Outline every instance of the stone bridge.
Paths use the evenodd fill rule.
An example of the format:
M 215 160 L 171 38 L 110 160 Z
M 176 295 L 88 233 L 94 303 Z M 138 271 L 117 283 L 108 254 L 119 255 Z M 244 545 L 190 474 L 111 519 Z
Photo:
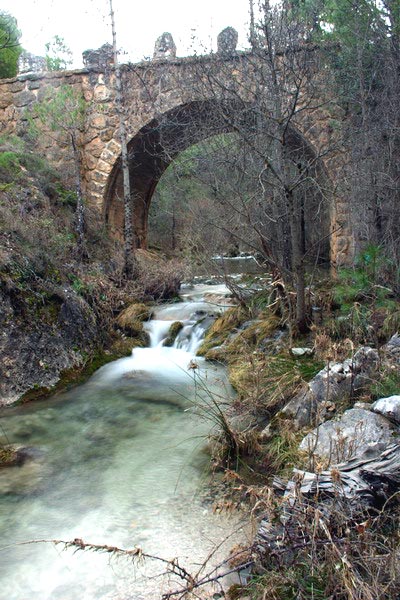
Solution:
M 158 182 L 164 171 L 179 152 L 207 137 L 234 129 L 233 120 L 227 117 L 233 114 L 237 103 L 250 103 L 255 90 L 249 89 L 243 94 L 253 72 L 255 81 L 258 67 L 251 54 L 236 52 L 231 56 L 222 53 L 208 56 L 176 59 L 174 55 L 156 60 L 122 66 L 125 123 L 128 140 L 136 247 L 147 247 L 147 218 L 151 199 Z M 25 136 L 27 132 L 27 116 L 35 103 L 45 98 L 48 90 L 65 85 L 72 86 L 83 94 L 87 104 L 84 133 L 81 142 L 83 162 L 84 191 L 87 202 L 101 211 L 112 233 L 121 237 L 123 222 L 122 180 L 117 108 L 115 98 L 115 74 L 111 62 L 98 61 L 92 56 L 83 70 L 56 72 L 22 73 L 14 79 L 0 81 L 0 132 Z M 332 107 L 321 102 L 321 107 L 298 112 L 291 130 L 287 133 L 289 144 L 294 148 L 306 149 L 310 156 L 316 158 L 316 177 L 330 179 L 330 190 L 336 187 L 342 160 L 338 152 L 331 150 L 337 146 L 337 128 L 332 127 Z M 352 256 L 354 244 L 345 203 L 331 192 L 329 200 L 329 227 L 331 231 L 331 260 L 337 264 L 345 264 Z M 37 149 L 57 168 L 66 175 L 72 167 L 72 159 L 68 147 L 43 136 Z M 215 84 L 217 80 L 225 85 Z

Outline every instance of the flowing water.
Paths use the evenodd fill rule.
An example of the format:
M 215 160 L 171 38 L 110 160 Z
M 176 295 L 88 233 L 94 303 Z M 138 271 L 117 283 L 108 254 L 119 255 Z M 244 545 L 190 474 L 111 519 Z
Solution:
M 20 543 L 41 539 L 72 540 L 77 537 L 87 542 L 130 548 L 138 546 L 148 553 L 169 559 L 176 557 L 192 570 L 206 558 L 209 551 L 237 527 L 233 518 L 214 514 L 202 491 L 206 488 L 208 457 L 203 448 L 212 423 L 201 417 L 209 416 L 210 394 L 226 395 L 229 391 L 224 372 L 196 357 L 195 352 L 209 319 L 208 314 L 221 309 L 193 298 L 194 302 L 185 302 L 157 309 L 154 320 L 146 324 L 152 343 L 151 348 L 135 349 L 132 355 L 104 366 L 85 384 L 51 399 L 3 411 L 0 424 L 10 441 L 32 448 L 32 457 L 22 467 L 0 469 L 0 600 L 54 600 L 157 599 L 164 592 L 177 584 L 162 576 L 166 565 L 151 560 L 136 568 L 126 559 L 112 559 L 105 554 L 64 550 L 62 545 Z M 173 348 L 166 348 L 161 345 L 171 322 L 179 319 L 185 324 Z

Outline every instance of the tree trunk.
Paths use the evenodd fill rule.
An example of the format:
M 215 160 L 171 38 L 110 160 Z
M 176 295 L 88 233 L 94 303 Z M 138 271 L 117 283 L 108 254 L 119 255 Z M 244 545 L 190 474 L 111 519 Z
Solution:
M 292 273 L 294 274 L 296 298 L 296 325 L 299 332 L 304 333 L 308 331 L 305 295 L 305 278 L 304 255 L 303 249 L 305 244 L 304 235 L 304 228 L 302 224 L 302 208 L 296 200 L 291 189 L 286 189 L 285 192 L 289 214 L 292 257 Z
M 80 258 L 87 257 L 87 251 L 85 245 L 85 213 L 82 192 L 81 163 L 81 156 L 76 141 L 75 136 L 71 133 L 71 141 L 73 150 L 75 171 L 75 186 L 77 198 L 76 216 L 75 214 L 76 222 L 75 226 L 78 238 L 78 253 Z
M 133 279 L 137 274 L 138 269 L 134 249 L 134 239 L 132 223 L 132 202 L 130 186 L 128 157 L 126 133 L 124 118 L 122 81 L 120 67 L 118 60 L 115 23 L 112 0 L 109 0 L 113 43 L 113 52 L 115 73 L 116 85 L 116 104 L 119 122 L 119 134 L 121 146 L 121 163 L 123 178 L 124 212 L 124 273 L 127 279 Z

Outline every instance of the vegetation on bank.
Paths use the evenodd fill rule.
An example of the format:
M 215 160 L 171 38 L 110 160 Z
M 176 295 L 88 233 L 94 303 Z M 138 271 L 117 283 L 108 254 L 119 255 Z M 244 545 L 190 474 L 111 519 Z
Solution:
M 2 352 L 8 354 L 6 361 L 8 367 L 2 374 L 2 396 L 7 397 L 7 389 L 20 389 L 24 400 L 48 394 L 61 374 L 61 386 L 75 378 L 75 371 L 87 373 L 87 369 L 93 369 L 110 356 L 116 357 L 127 350 L 123 348 L 129 337 L 133 346 L 147 342 L 140 328 L 135 331 L 127 331 L 115 321 L 117 315 L 133 302 L 175 298 L 185 269 L 180 260 L 166 261 L 153 253 L 142 253 L 138 258 L 142 268 L 142 276 L 135 281 L 128 281 L 123 276 L 123 255 L 117 242 L 110 239 L 98 214 L 86 205 L 85 256 L 80 252 L 75 224 L 77 195 L 66 186 L 62 177 L 39 156 L 30 149 L 29 143 L 11 135 L 0 138 L 0 283 L 1 325 L 4 332 Z M 50 343 L 59 344 L 57 353 L 65 347 L 66 355 L 53 370 L 52 356 L 39 356 L 43 350 L 37 345 L 40 339 L 48 339 Z M 24 368 L 18 370 L 18 346 L 22 346 L 30 367 L 24 387 Z
M 221 361 L 227 365 L 231 383 L 238 392 L 233 411 L 211 446 L 216 467 L 226 470 L 226 477 L 232 481 L 232 501 L 249 502 L 255 514 L 267 516 L 272 528 L 284 516 L 288 506 L 271 488 L 273 477 L 290 478 L 294 467 L 302 469 L 308 464 L 309 456 L 299 449 L 299 443 L 309 429 L 297 431 L 292 420 L 281 416 L 280 409 L 325 366 L 352 357 L 360 345 L 373 346 L 382 356 L 372 379 L 348 399 L 331 407 L 332 417 L 353 406 L 356 401 L 371 402 L 379 398 L 399 394 L 400 380 L 398 365 L 385 357 L 381 350 L 391 336 L 399 331 L 399 289 L 395 265 L 389 261 L 379 247 L 369 245 L 358 258 L 353 268 L 341 268 L 335 277 L 315 276 L 308 290 L 309 333 L 305 335 L 288 326 L 290 300 L 277 304 L 271 301 L 271 289 L 255 292 L 242 304 L 228 310 L 209 330 L 200 351 L 207 359 Z M 338 493 L 333 510 L 316 501 L 311 506 L 299 497 L 292 531 L 293 539 L 301 530 L 301 542 L 289 554 L 264 548 L 266 555 L 262 557 L 262 542 L 258 542 L 257 557 L 253 575 L 246 586 L 232 586 L 228 593 L 230 600 L 239 598 L 286 600 L 322 598 L 353 600 L 357 599 L 394 598 L 400 581 L 398 527 L 400 514 L 397 493 L 377 511 L 354 512 L 356 506 Z M 242 551 L 242 562 L 248 561 L 248 551 Z M 306 352 L 293 353 L 296 348 Z

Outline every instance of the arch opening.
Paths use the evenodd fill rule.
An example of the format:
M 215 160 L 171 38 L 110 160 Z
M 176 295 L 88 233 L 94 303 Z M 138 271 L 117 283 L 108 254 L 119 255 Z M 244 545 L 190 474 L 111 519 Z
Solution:
M 270 143 L 267 118 L 260 128 L 259 114 L 250 107 L 237 106 L 233 102 L 224 104 L 213 101 L 200 101 L 182 105 L 153 120 L 140 130 L 128 144 L 129 164 L 133 209 L 133 222 L 136 248 L 147 248 L 149 208 L 156 188 L 168 167 L 177 160 L 183 152 L 207 140 L 224 139 L 245 128 L 250 140 L 257 140 L 257 144 Z M 312 260 L 329 261 L 330 208 L 327 199 L 328 179 L 324 167 L 311 146 L 298 131 L 291 127 L 285 132 L 284 149 L 289 178 L 295 184 L 297 179 L 301 179 L 301 185 L 293 185 L 299 207 L 299 218 L 302 222 L 303 250 Z M 281 254 L 287 255 L 286 261 L 290 262 L 290 245 L 288 241 L 287 222 L 276 212 L 285 208 L 279 205 L 275 211 L 271 211 L 272 203 L 277 201 L 274 185 L 265 175 L 265 155 L 261 152 L 257 153 L 256 144 L 251 166 L 252 172 L 245 185 L 246 203 L 250 205 L 249 196 L 252 200 L 251 214 L 246 214 L 246 207 L 242 206 L 242 213 L 234 208 L 238 215 L 253 223 L 253 238 L 249 246 L 255 249 L 268 243 L 278 247 Z M 105 204 L 105 218 L 113 235 L 123 238 L 123 202 L 121 165 L 119 159 L 114 166 L 107 186 Z M 249 167 L 248 145 L 240 134 L 236 143 L 243 164 L 235 172 L 236 177 Z M 214 161 L 226 176 L 221 162 L 218 157 Z M 243 227 L 239 237 L 250 240 Z M 251 180 L 258 182 L 251 192 Z M 280 219 L 279 228 L 274 225 L 276 218 Z

